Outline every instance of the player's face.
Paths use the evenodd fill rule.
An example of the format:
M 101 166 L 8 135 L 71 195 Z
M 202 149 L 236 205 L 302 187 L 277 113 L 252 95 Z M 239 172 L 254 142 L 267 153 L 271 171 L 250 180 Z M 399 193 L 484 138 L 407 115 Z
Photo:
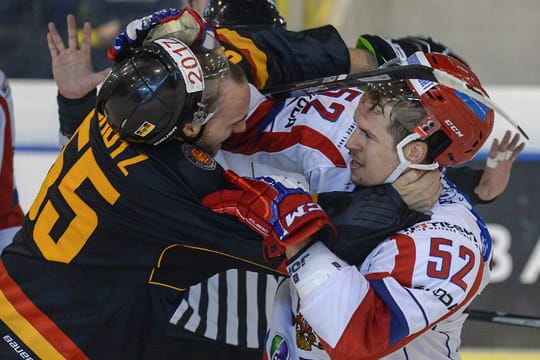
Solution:
M 245 120 L 248 110 L 250 96 L 247 82 L 239 84 L 231 80 L 226 80 L 224 83 L 224 93 L 223 102 L 215 113 L 206 124 L 203 134 L 197 144 L 203 149 L 213 156 L 216 154 L 224 141 L 234 134 L 243 132 L 246 129 Z
M 393 138 L 388 129 L 390 122 L 390 114 L 391 106 L 385 106 L 384 111 L 382 107 L 378 105 L 372 109 L 371 103 L 366 100 L 362 99 L 359 103 L 354 115 L 357 128 L 348 141 L 346 145 L 352 158 L 350 165 L 352 182 L 358 185 L 365 186 L 382 184 L 395 168 L 399 164 L 399 160 Z

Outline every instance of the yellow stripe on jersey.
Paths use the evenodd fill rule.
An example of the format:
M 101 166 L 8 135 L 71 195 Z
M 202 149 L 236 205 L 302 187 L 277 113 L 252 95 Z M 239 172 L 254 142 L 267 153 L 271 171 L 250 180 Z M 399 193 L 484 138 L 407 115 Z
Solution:
M 53 360 L 58 359 L 65 359 L 36 329 L 36 328 L 23 317 L 19 313 L 8 300 L 2 291 L 0 291 L 0 318 L 24 343 L 33 352 L 42 359 L 49 359 Z
M 255 85 L 258 89 L 262 89 L 266 84 L 269 77 L 267 65 L 267 57 L 265 53 L 259 49 L 257 47 L 253 41 L 249 38 L 242 36 L 235 31 L 229 29 L 221 28 L 217 30 L 219 36 L 225 37 L 228 43 L 234 44 L 234 47 L 240 51 L 242 56 L 250 64 L 254 77 Z M 234 51 L 227 49 L 226 54 L 232 63 L 237 63 L 241 61 L 237 56 L 234 56 Z

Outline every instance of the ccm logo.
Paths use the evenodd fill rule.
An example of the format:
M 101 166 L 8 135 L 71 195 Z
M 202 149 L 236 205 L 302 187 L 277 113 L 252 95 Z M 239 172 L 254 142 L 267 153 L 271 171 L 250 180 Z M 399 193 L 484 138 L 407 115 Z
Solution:
M 299 206 L 297 209 L 286 215 L 285 220 L 286 226 L 289 227 L 297 218 L 301 218 L 305 215 L 314 211 L 323 211 L 319 204 L 315 203 L 309 203 Z
M 458 127 L 453 124 L 450 120 L 451 119 L 446 119 L 445 122 L 455 134 L 459 137 L 463 137 L 464 135 L 459 129 Z
M 201 68 L 197 59 L 192 51 L 183 43 L 177 40 L 171 39 L 159 39 L 154 42 L 162 47 L 176 63 L 178 68 L 182 73 L 184 82 L 185 82 L 187 91 L 191 93 L 201 91 L 204 89 L 203 77 Z

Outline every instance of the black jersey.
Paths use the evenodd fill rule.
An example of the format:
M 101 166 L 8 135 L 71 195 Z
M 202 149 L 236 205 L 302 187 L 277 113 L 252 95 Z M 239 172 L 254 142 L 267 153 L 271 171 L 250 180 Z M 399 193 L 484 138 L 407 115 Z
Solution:
M 225 49 L 225 53 L 230 61 L 239 65 L 244 69 L 249 81 L 259 89 L 327 76 L 346 73 L 350 72 L 350 60 L 348 47 L 334 27 L 330 25 L 301 31 L 290 31 L 279 28 L 250 26 L 234 28 L 216 28 L 217 38 Z
M 91 113 L 78 129 L 52 166 L 14 241 L 3 253 L 0 274 L 0 318 L 11 331 L 8 336 L 16 338 L 40 358 L 50 358 L 52 348 L 68 359 L 74 353 L 94 359 L 109 359 L 164 358 L 156 341 L 187 287 L 231 267 L 273 272 L 272 265 L 263 261 L 260 237 L 233 217 L 216 214 L 199 203 L 204 195 L 230 186 L 222 177 L 223 170 L 209 155 L 192 145 L 173 142 L 157 147 L 134 146 L 120 140 L 104 119 Z

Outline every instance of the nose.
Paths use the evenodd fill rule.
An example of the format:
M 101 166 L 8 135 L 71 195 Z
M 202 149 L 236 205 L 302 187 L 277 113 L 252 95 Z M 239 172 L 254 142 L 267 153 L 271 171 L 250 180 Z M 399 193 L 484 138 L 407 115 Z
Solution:
M 360 143 L 360 131 L 357 129 L 355 129 L 349 138 L 345 146 L 349 151 L 358 150 L 359 150 L 361 146 Z

